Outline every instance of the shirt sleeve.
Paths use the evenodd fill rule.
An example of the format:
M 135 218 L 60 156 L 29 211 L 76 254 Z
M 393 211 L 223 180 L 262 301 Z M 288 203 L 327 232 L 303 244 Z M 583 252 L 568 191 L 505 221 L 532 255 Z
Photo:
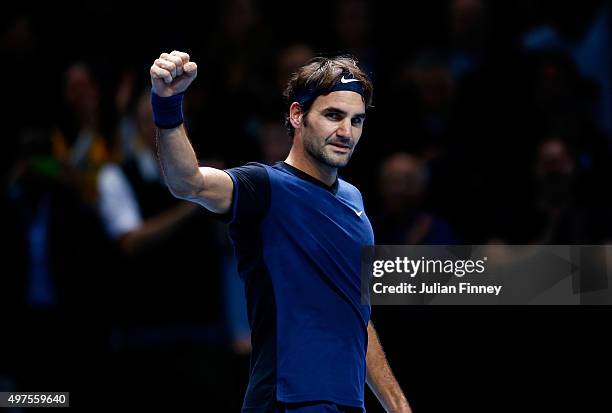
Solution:
M 110 237 L 117 239 L 123 235 L 138 228 L 142 225 L 142 219 L 137 200 L 131 187 L 126 177 L 120 168 L 116 165 L 109 164 L 101 168 L 98 177 L 98 210 L 103 224 Z
M 268 173 L 264 165 L 256 163 L 248 163 L 246 165 L 225 170 L 231 178 L 234 184 L 231 208 L 226 221 L 233 224 L 250 223 L 263 219 L 267 212 L 270 204 L 270 182 Z

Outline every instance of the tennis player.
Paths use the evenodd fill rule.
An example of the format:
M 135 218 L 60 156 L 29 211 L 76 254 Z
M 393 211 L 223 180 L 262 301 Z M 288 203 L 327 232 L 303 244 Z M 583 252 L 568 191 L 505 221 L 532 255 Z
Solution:
M 374 244 L 373 232 L 358 189 L 338 177 L 338 169 L 347 164 L 361 136 L 373 89 L 369 79 L 351 58 L 315 58 L 299 69 L 291 78 L 284 93 L 288 101 L 286 122 L 294 142 L 287 159 L 272 166 L 254 163 L 226 170 L 200 167 L 183 125 L 182 108 L 183 94 L 197 76 L 197 66 L 185 52 L 161 53 L 150 69 L 154 117 L 158 132 L 159 155 L 168 187 L 176 197 L 194 202 L 227 218 L 238 262 L 238 270 L 244 282 L 252 341 L 250 377 L 242 409 L 244 413 L 275 412 L 315 413 L 322 412 L 364 412 L 364 387 L 367 382 L 387 412 L 404 413 L 412 411 L 389 366 L 370 318 L 371 306 L 361 303 L 360 274 L 360 252 L 362 246 Z

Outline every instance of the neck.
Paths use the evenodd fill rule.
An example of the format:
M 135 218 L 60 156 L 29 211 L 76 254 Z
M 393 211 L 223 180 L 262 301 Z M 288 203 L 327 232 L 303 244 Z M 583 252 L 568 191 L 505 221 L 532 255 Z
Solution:
M 315 178 L 328 186 L 332 186 L 337 178 L 337 168 L 331 167 L 322 163 L 311 156 L 304 150 L 298 150 L 296 145 L 294 144 L 291 149 L 289 154 L 285 161 L 288 164 Z

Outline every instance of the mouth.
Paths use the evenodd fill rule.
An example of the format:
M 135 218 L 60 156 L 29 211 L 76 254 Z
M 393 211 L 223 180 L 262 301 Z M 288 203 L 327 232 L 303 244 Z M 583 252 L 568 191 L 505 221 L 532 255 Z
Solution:
M 332 147 L 335 152 L 343 153 L 347 153 L 350 152 L 351 148 L 349 145 L 342 144 L 340 143 L 335 142 L 327 144 Z

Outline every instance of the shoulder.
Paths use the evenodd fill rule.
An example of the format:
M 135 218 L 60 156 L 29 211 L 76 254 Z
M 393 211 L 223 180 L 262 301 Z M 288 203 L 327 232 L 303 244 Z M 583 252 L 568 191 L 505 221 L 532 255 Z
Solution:
M 264 164 L 257 162 L 248 162 L 246 164 L 228 169 L 225 170 L 234 172 L 235 171 L 254 172 L 258 172 L 262 171 L 267 170 L 268 166 Z
M 260 163 L 247 163 L 245 165 L 224 170 L 231 178 L 233 182 L 232 204 L 230 209 L 229 222 L 247 222 L 262 218 L 266 213 L 269 207 L 270 201 L 270 188 L 269 167 Z
M 361 193 L 357 187 L 348 182 L 344 180 L 339 178 L 338 183 L 338 187 L 337 196 L 341 199 L 353 206 L 362 209 L 364 208 L 364 202 Z
M 269 177 L 267 166 L 263 164 L 254 162 L 251 162 L 244 165 L 224 170 L 228 173 L 234 182 L 234 184 L 239 184 L 243 181 L 257 182 L 262 181 L 267 181 Z
M 346 196 L 353 197 L 357 197 L 355 198 L 361 199 L 362 197 L 361 193 L 357 187 L 346 181 L 344 179 L 338 178 L 338 192 Z

